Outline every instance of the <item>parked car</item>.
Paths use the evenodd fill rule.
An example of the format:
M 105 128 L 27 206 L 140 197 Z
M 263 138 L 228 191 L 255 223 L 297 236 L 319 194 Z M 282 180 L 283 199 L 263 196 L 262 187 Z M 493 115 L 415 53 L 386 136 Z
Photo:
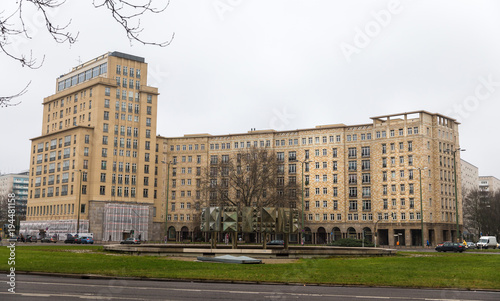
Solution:
M 128 238 L 125 240 L 123 240 L 119 243 L 122 244 L 140 244 L 140 241 L 136 238 Z
M 11 235 L 8 239 L 8 242 L 16 242 L 20 241 L 20 237 L 17 235 L 13 235 L 12 237 Z
M 466 242 L 466 248 L 469 249 L 474 249 L 476 248 L 476 244 L 474 242 L 470 241 L 468 242 Z
M 284 246 L 284 241 L 282 240 L 271 240 L 271 241 L 266 244 L 266 245 L 271 246 L 273 245 Z
M 28 235 L 27 234 L 25 241 L 26 242 L 37 242 L 37 240 L 36 236 Z
M 43 243 L 45 242 L 48 243 L 52 243 L 50 242 L 56 243 L 58 240 L 56 235 L 52 235 L 54 236 L 47 236 L 41 239 L 42 244 Z
M 495 236 L 481 236 L 478 242 L 477 243 L 477 248 L 481 248 L 486 249 L 490 248 L 494 249 L 498 247 L 498 244 Z
M 68 234 L 66 240 L 65 239 L 64 243 L 71 243 L 73 244 L 77 242 L 75 242 L 77 238 L 76 234 L 75 236 L 74 236 L 70 234 Z
M 436 251 L 441 252 L 451 251 L 458 252 L 462 252 L 466 250 L 465 245 L 460 243 L 448 242 L 443 242 L 445 243 L 438 244 L 435 248 Z
M 80 243 L 83 244 L 93 244 L 94 242 L 92 237 L 84 236 L 80 238 Z

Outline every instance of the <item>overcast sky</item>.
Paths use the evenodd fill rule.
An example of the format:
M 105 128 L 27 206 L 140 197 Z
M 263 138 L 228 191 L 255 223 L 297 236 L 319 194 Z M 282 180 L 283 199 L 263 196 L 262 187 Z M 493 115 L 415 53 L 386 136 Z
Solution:
M 172 0 L 169 9 L 158 15 L 151 15 L 141 20 L 144 40 L 165 41 L 175 32 L 175 38 L 170 46 L 163 48 L 130 43 L 121 28 L 111 19 L 106 9 L 93 9 L 90 0 L 69 2 L 54 12 L 53 16 L 63 24 L 71 18 L 70 31 L 79 32 L 78 42 L 72 46 L 56 43 L 44 30 L 35 11 L 26 11 L 25 16 L 32 39 L 21 38 L 11 45 L 15 53 L 28 53 L 32 48 L 34 56 L 45 60 L 39 69 L 31 70 L 0 54 L 0 96 L 16 94 L 31 80 L 28 92 L 19 99 L 23 102 L 16 107 L 0 108 L 1 143 L 0 156 L 0 173 L 18 172 L 29 168 L 31 138 L 42 135 L 42 99 L 55 93 L 56 78 L 78 64 L 110 51 L 119 51 L 144 57 L 149 65 L 149 85 L 159 87 L 158 134 L 169 137 L 198 133 L 222 134 L 247 132 L 250 128 L 285 130 L 313 127 L 317 125 L 341 123 L 349 125 L 372 122 L 369 117 L 418 110 L 441 113 L 458 119 L 460 123 L 460 147 L 467 149 L 461 157 L 478 167 L 480 175 L 493 175 L 500 179 L 499 140 L 500 78 L 500 1 L 416 1 L 250 0 Z M 16 1 L 10 0 L 1 2 L 7 8 Z

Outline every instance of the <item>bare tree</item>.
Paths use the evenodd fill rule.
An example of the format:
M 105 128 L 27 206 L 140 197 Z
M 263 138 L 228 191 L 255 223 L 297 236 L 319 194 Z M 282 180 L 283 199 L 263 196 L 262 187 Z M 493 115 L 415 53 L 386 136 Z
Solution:
M 269 206 L 278 207 L 295 207 L 300 193 L 300 187 L 294 174 L 290 175 L 285 180 L 284 162 L 278 159 L 275 152 L 264 148 L 253 148 L 242 150 L 236 153 L 218 156 L 213 154 L 210 159 L 209 166 L 205 172 L 204 177 L 202 181 L 205 198 L 210 206 L 228 206 L 247 207 L 251 206 L 260 208 Z
M 498 222 L 500 219 L 500 191 L 495 192 L 481 191 L 475 189 L 465 193 L 463 205 L 464 223 L 464 228 L 469 232 L 475 234 L 474 238 L 478 239 L 481 234 L 486 235 L 500 235 L 500 225 Z
M 206 201 L 205 206 L 237 206 L 241 211 L 243 207 L 256 207 L 260 210 L 264 207 L 296 208 L 298 197 L 301 193 L 300 186 L 295 176 L 297 161 L 292 158 L 288 165 L 289 171 L 286 178 L 284 157 L 278 157 L 276 153 L 269 149 L 255 147 L 235 152 L 219 155 L 211 155 L 209 165 L 202 176 L 202 186 L 203 196 Z M 250 242 L 249 233 L 244 233 L 244 241 Z M 263 246 L 265 249 L 266 233 L 263 233 Z M 236 236 L 233 236 L 233 247 L 236 247 Z M 288 245 L 287 235 L 285 245 Z
M 9 191 L 4 191 L 4 193 L 0 194 L 0 225 L 2 225 L 2 226 L 8 223 L 9 216 L 8 215 L 8 206 L 9 194 L 11 194 L 13 193 L 12 189 L 7 190 Z
M 68 5 L 65 0 L 16 0 L 13 11 L 0 11 L 0 52 L 9 57 L 17 61 L 24 67 L 35 69 L 41 66 L 45 58 L 43 55 L 40 64 L 33 54 L 32 49 L 29 54 L 23 53 L 17 53 L 11 46 L 18 38 L 32 39 L 25 21 L 25 13 L 29 8 L 33 8 L 40 12 L 44 20 L 45 29 L 57 43 L 65 43 L 74 44 L 77 40 L 79 33 L 78 31 L 74 32 L 69 29 L 71 22 L 71 18 L 66 24 L 59 24 L 55 22 L 51 13 L 63 5 Z M 174 38 L 174 33 L 170 38 L 162 42 L 146 41 L 141 36 L 143 29 L 140 22 L 140 18 L 146 15 L 153 14 L 158 14 L 162 12 L 169 6 L 170 0 L 167 0 L 163 7 L 157 8 L 152 0 L 90 0 L 96 9 L 104 8 L 108 10 L 112 17 L 122 28 L 131 42 L 138 42 L 144 45 L 154 45 L 162 47 L 168 46 Z M 26 92 L 26 88 L 15 95 L 0 97 L 2 107 L 8 106 L 12 105 L 11 100 L 22 95 Z

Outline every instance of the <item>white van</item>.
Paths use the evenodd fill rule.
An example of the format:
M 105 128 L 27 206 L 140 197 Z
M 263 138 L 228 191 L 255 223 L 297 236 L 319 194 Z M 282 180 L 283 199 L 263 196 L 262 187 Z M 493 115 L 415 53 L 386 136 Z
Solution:
M 482 248 L 486 249 L 490 248 L 494 249 L 498 247 L 498 244 L 495 236 L 481 236 L 479 240 L 476 245 L 477 245 L 477 248 Z

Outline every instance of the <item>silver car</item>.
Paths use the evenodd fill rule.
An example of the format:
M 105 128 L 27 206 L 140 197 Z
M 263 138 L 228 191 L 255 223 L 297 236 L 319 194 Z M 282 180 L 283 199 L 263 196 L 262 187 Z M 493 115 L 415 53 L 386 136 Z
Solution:
M 470 241 L 466 242 L 466 248 L 469 249 L 474 249 L 476 248 L 476 244 L 473 242 Z

